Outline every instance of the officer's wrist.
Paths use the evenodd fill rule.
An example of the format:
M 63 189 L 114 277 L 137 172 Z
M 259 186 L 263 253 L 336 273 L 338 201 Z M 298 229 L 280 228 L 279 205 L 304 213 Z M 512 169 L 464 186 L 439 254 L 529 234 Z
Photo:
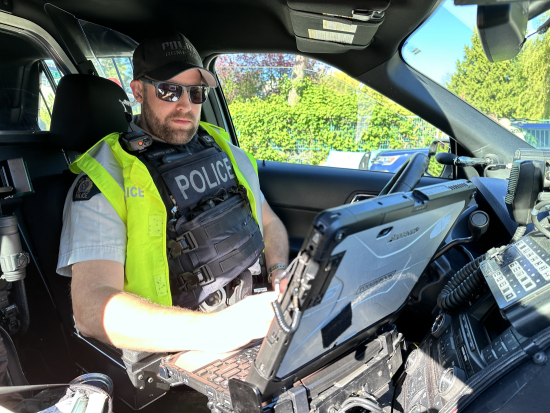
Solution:
M 269 282 L 273 283 L 275 279 L 275 274 L 286 271 L 287 265 L 288 264 L 282 263 L 278 263 L 269 268 L 268 273 L 268 282 Z

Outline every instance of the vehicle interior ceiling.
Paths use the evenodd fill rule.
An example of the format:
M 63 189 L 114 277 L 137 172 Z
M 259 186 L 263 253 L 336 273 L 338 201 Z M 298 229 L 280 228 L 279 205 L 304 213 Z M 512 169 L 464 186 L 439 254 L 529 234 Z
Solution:
M 372 44 L 364 50 L 352 50 L 342 54 L 315 54 L 301 53 L 297 48 L 287 4 L 284 0 L 241 0 L 229 2 L 207 1 L 125 0 L 106 3 L 101 0 L 78 2 L 67 0 L 51 0 L 52 4 L 73 14 L 78 18 L 116 30 L 138 41 L 166 27 L 181 31 L 195 46 L 208 65 L 212 66 L 215 56 L 226 53 L 283 53 L 304 54 L 341 70 L 420 116 L 455 139 L 459 144 L 452 149 L 459 154 L 482 156 L 496 138 L 500 144 L 489 149 L 504 162 L 511 162 L 514 149 L 520 146 L 529 147 L 484 115 L 432 81 L 406 65 L 398 52 L 405 39 L 437 8 L 438 0 L 394 0 L 387 11 L 385 21 L 379 29 Z M 67 170 L 67 162 L 60 148 L 48 145 L 45 132 L 39 132 L 36 123 L 40 80 L 38 60 L 49 58 L 49 54 L 27 39 L 0 30 L 0 53 L 10 58 L 0 61 L 0 160 L 24 156 L 36 190 L 52 176 L 58 176 Z M 370 185 L 366 188 L 364 171 L 326 169 L 287 164 L 283 167 L 261 170 L 262 190 L 287 227 L 293 248 L 299 248 L 311 221 L 318 211 L 349 202 L 354 192 L 379 192 L 390 178 L 390 174 L 369 172 Z M 59 234 L 50 233 L 39 239 L 35 237 L 24 240 L 39 265 L 29 265 L 26 282 L 31 319 L 21 353 L 22 364 L 43 367 L 30 369 L 29 381 L 37 383 L 63 380 L 75 375 L 68 358 L 55 349 L 65 347 L 62 327 L 51 318 L 62 311 L 58 299 L 48 300 L 47 294 L 62 296 L 66 305 L 70 296 L 67 280 L 55 274 Z M 13 2 L 13 15 L 32 21 L 47 31 L 63 46 L 63 42 L 45 10 L 43 0 L 19 0 Z M 40 207 L 46 211 L 45 217 L 57 213 L 57 222 L 51 222 L 52 232 L 60 232 L 62 203 L 67 186 L 59 185 L 55 194 L 40 195 Z M 402 320 L 403 327 L 419 313 L 425 326 L 432 324 L 429 305 L 421 303 Z M 467 262 L 461 252 L 450 252 L 450 266 L 456 270 Z M 21 218 L 22 233 L 32 220 L 40 219 L 40 208 L 33 208 L 37 216 L 30 217 L 31 209 L 22 209 L 28 215 Z M 489 249 L 491 240 L 482 240 L 476 247 L 480 253 Z M 413 335 L 408 339 L 421 341 L 425 328 Z M 426 177 L 421 180 L 423 185 L 439 182 L 436 178 Z M 55 354 L 55 361 L 47 359 L 46 354 Z M 22 202 L 32 203 L 34 194 Z M 67 183 L 75 176 L 65 174 Z M 15 131 L 22 131 L 18 139 L 14 138 Z M 502 228 L 497 236 L 507 236 Z M 469 170 L 473 177 L 479 174 L 474 170 Z M 56 199 L 49 205 L 51 195 Z M 21 208 L 15 212 L 21 216 Z

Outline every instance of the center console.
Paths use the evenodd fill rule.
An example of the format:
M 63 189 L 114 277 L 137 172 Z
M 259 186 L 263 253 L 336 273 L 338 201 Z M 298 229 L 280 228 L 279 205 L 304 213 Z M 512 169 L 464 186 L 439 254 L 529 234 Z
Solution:
M 438 316 L 430 333 L 418 348 L 414 349 L 408 356 L 405 366 L 405 378 L 397 389 L 396 410 L 405 413 L 416 413 L 441 410 L 449 399 L 455 396 L 468 379 L 492 363 L 518 348 L 526 338 L 520 335 L 507 321 L 502 318 L 495 300 L 490 292 L 486 293 L 467 309 L 453 314 L 443 313 Z
M 550 240 L 536 232 L 526 236 L 505 248 L 491 253 L 480 267 L 481 275 L 485 280 L 484 287 L 459 309 L 438 315 L 430 333 L 419 346 L 410 353 L 405 364 L 405 372 L 397 390 L 395 410 L 405 413 L 417 413 L 440 410 L 465 387 L 465 383 L 478 373 L 516 350 L 532 336 L 550 326 L 549 312 L 547 308 L 550 298 Z

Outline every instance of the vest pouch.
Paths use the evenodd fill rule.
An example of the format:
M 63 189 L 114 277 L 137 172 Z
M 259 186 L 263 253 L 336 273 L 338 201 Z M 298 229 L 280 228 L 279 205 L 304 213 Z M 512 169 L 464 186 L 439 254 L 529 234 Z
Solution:
M 170 280 L 173 303 L 186 308 L 196 308 L 211 294 L 223 287 L 253 265 L 260 255 L 264 247 L 262 235 L 258 225 L 252 216 L 248 201 L 239 195 L 233 197 L 202 213 L 189 222 L 180 217 L 175 226 L 176 233 L 168 231 L 169 238 L 167 242 L 170 271 Z

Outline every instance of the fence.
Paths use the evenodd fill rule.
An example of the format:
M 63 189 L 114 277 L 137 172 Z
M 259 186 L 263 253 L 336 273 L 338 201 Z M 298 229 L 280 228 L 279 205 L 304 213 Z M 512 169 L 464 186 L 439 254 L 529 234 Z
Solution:
M 544 119 L 535 121 L 530 120 L 527 122 L 514 122 L 512 125 L 520 129 L 524 135 L 526 142 L 527 142 L 540 149 L 545 148 L 550 148 L 550 120 Z

